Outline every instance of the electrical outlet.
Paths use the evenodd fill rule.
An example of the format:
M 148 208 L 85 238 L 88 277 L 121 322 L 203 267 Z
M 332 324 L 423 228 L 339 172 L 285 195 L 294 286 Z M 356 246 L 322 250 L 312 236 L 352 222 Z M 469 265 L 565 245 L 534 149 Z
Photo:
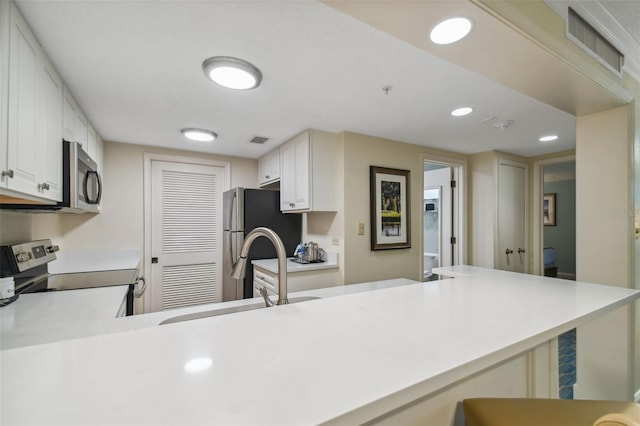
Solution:
M 332 244 L 335 245 L 339 245 L 339 237 L 333 237 L 332 240 Z
M 360 222 L 359 221 L 357 228 L 357 235 L 364 235 L 365 230 L 365 226 L 364 223 Z

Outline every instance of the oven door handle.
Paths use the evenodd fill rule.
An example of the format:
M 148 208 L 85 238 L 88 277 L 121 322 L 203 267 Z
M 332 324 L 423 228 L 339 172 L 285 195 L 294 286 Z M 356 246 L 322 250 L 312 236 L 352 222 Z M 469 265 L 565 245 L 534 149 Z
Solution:
M 135 282 L 137 283 L 141 280 L 143 284 L 141 289 L 138 291 L 134 292 L 134 297 L 136 298 L 140 298 L 144 293 L 146 289 L 146 281 L 144 277 L 145 276 L 141 276 L 137 277 Z

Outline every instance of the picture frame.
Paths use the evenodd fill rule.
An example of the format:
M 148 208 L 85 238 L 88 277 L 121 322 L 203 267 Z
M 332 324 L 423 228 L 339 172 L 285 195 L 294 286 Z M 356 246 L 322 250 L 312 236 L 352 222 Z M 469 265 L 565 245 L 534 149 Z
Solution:
M 556 226 L 556 193 L 548 193 L 544 194 L 543 201 L 543 222 L 544 226 Z
M 410 171 L 376 166 L 370 166 L 370 204 L 371 226 L 371 250 L 405 249 L 411 247 L 410 196 Z

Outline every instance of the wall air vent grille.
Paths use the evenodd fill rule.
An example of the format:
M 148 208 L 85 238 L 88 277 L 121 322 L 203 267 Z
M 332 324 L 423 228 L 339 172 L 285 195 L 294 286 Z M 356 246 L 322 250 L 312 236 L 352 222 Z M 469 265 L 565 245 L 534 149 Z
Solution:
M 249 141 L 250 143 L 261 144 L 265 143 L 270 138 L 266 137 L 255 136 Z
M 571 8 L 568 8 L 568 24 L 567 29 L 568 37 L 607 68 L 619 77 L 621 77 L 624 60 L 624 55 L 591 25 Z

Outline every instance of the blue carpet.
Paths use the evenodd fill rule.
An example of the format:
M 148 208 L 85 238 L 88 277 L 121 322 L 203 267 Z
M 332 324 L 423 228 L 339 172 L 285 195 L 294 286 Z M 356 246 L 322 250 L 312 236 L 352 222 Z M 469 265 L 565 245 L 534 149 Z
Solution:
M 558 337 L 559 371 L 559 396 L 563 399 L 573 399 L 573 386 L 576 382 L 576 330 L 574 329 L 563 334 Z

